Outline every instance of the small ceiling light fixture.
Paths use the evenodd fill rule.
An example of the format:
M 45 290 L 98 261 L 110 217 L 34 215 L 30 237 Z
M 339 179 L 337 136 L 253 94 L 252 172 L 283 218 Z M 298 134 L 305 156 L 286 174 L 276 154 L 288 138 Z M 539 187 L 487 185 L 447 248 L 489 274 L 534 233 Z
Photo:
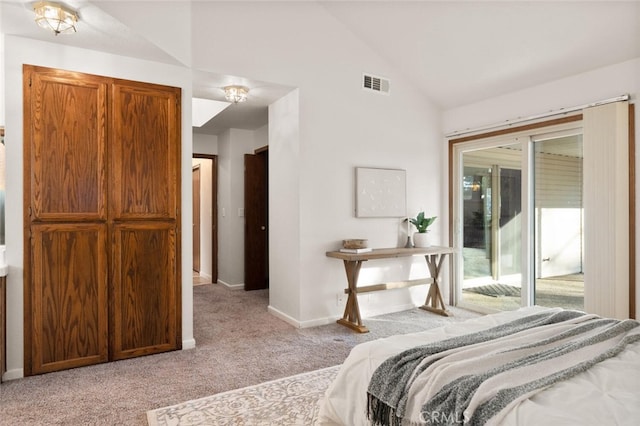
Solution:
M 249 88 L 244 86 L 234 85 L 224 87 L 225 97 L 228 101 L 235 103 L 245 102 L 247 99 Z
M 34 11 L 36 15 L 35 20 L 40 27 L 51 30 L 57 35 L 61 33 L 73 33 L 77 31 L 75 25 L 79 19 L 75 12 L 59 4 L 43 1 L 44 2 L 39 2 L 34 5 Z

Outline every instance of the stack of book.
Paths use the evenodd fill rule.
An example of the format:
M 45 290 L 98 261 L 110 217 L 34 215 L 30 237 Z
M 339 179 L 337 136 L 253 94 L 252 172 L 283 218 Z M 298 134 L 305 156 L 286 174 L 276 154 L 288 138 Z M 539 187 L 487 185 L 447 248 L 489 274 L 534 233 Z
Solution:
M 368 239 L 344 239 L 343 242 L 343 246 L 340 250 L 341 252 L 350 253 L 363 253 L 372 251 L 372 249 L 368 247 Z
M 370 248 L 342 248 L 341 247 L 340 252 L 349 253 L 357 253 L 355 254 L 362 253 L 370 252 L 374 249 Z

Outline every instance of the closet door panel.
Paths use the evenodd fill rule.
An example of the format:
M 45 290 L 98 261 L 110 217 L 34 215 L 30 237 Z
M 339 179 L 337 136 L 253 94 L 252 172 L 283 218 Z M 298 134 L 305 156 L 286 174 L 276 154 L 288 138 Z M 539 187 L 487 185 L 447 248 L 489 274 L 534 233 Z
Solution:
M 25 105 L 29 110 L 29 131 L 25 132 L 30 144 L 25 143 L 31 170 L 30 188 L 32 221 L 73 221 L 106 220 L 106 178 L 105 174 L 106 148 L 106 133 L 105 129 L 107 85 L 103 79 L 88 77 L 74 80 L 74 74 L 51 71 L 35 72 L 29 76 L 31 95 Z
M 180 89 L 170 87 L 26 65 L 23 70 L 24 110 L 24 296 L 25 376 L 181 348 L 180 243 Z
M 114 225 L 113 236 L 112 302 L 111 315 L 113 322 L 112 336 L 113 359 L 120 359 L 177 349 L 181 344 L 179 329 L 180 315 L 176 307 L 180 307 L 177 274 L 176 253 L 176 232 L 173 224 L 158 222 L 137 222 L 133 223 Z
M 113 236 L 112 303 L 111 315 L 113 326 L 111 339 L 113 360 L 176 349 L 181 346 L 180 322 L 179 255 L 179 168 L 180 90 L 176 88 L 117 80 L 112 87 L 112 130 L 110 140 L 111 164 L 111 177 L 110 218 Z
M 179 119 L 178 115 L 179 89 L 117 81 L 113 86 L 112 171 L 113 175 L 111 205 L 113 220 L 122 220 L 175 219 L 177 214 L 178 175 L 179 149 Z
M 33 273 L 32 296 L 32 347 L 33 373 L 40 373 L 104 362 L 108 360 L 107 284 L 106 279 L 108 271 L 106 251 L 106 224 L 55 224 L 55 225 L 32 225 L 32 261 Z

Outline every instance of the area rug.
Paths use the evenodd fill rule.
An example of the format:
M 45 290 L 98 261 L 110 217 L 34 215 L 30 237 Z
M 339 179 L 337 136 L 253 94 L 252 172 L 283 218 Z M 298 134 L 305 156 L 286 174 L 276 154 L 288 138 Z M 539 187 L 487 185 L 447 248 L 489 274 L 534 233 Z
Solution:
M 521 294 L 521 288 L 515 286 L 500 284 L 489 284 L 491 285 L 486 285 L 474 287 L 464 288 L 463 291 L 471 292 L 487 296 L 494 297 L 500 297 L 504 296 L 519 297 Z
M 329 385 L 335 379 L 340 365 L 275 380 L 257 385 L 214 395 L 147 412 L 147 419 L 150 426 L 232 425 L 237 426 L 313 425 L 317 419 L 320 401 Z

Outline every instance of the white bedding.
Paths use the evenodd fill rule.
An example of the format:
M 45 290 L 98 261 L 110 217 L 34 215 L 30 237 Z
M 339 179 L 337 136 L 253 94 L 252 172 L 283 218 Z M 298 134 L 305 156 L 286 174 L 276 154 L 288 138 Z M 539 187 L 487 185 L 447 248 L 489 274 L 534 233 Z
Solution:
M 539 425 L 543 424 L 574 425 L 640 425 L 640 343 L 630 345 L 616 357 L 602 362 L 569 380 L 559 383 L 519 403 L 507 416 L 503 424 L 510 425 Z M 407 349 L 430 342 L 486 329 L 547 308 L 531 307 L 485 316 L 423 332 L 394 336 L 361 344 L 355 347 L 343 364 L 336 379 L 329 387 L 321 404 L 318 424 L 352 426 L 369 425 L 366 415 L 367 405 L 367 390 L 371 376 L 377 367 L 388 358 Z

